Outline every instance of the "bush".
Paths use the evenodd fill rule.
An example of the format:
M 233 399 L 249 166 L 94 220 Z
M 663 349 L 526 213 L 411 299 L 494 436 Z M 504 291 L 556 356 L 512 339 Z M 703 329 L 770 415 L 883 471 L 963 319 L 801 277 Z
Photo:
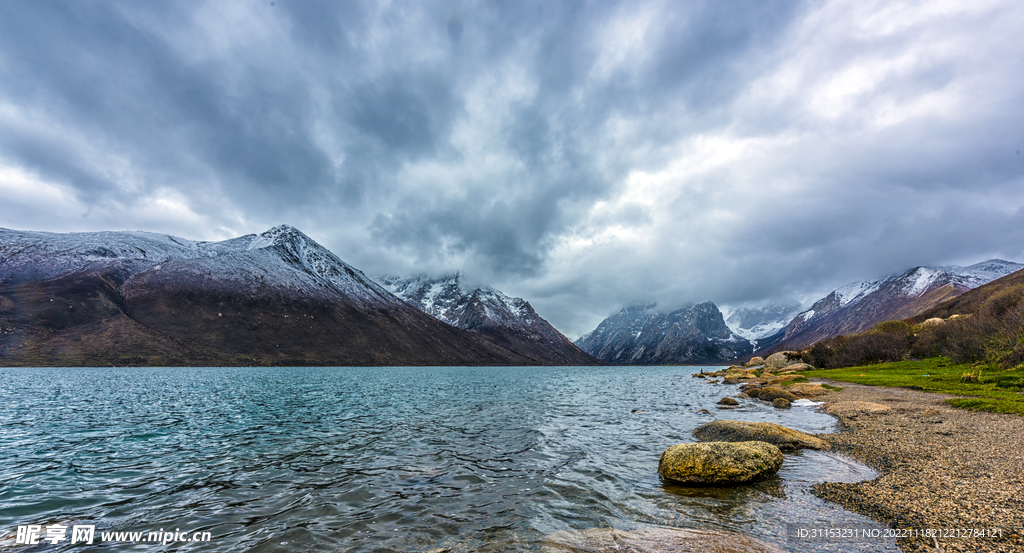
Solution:
M 906 321 L 886 321 L 861 334 L 834 337 L 817 342 L 803 352 L 804 361 L 821 368 L 837 368 L 903 360 L 907 358 L 927 358 L 941 355 L 948 357 L 956 364 L 974 363 L 984 366 L 1008 369 L 1024 365 L 1024 284 L 1019 284 L 996 292 L 979 306 L 977 313 L 950 319 L 939 325 L 913 325 Z

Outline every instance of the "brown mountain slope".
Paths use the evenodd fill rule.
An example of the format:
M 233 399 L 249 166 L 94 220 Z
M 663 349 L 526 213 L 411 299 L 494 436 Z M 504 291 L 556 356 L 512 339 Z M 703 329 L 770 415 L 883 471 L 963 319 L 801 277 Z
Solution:
M 974 314 L 981 305 L 994 294 L 1014 285 L 1024 285 L 1024 270 L 1020 270 L 959 295 L 919 314 L 913 316 L 912 321 L 921 322 L 927 319 L 936 317 L 945 318 L 955 314 Z

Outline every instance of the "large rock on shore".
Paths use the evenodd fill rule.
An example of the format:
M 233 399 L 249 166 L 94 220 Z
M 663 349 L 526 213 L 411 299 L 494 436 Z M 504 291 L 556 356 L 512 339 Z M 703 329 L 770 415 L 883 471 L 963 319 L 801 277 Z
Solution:
M 734 443 L 726 442 L 713 442 L 682 444 L 669 447 L 662 455 L 659 462 L 658 473 L 665 479 L 677 483 L 703 485 L 733 485 L 753 482 L 765 479 L 776 473 L 782 465 L 783 457 L 779 448 L 763 441 L 743 441 Z
M 727 531 L 666 528 L 662 527 L 649 527 L 628 531 L 610 528 L 600 528 L 580 530 L 563 530 L 545 536 L 542 551 L 549 553 L 567 552 L 576 553 L 604 553 L 608 552 L 639 553 L 660 553 L 665 552 L 688 553 L 784 553 L 781 548 L 746 535 Z
M 824 395 L 830 392 L 830 390 L 823 387 L 821 383 L 808 382 L 792 384 L 784 389 L 799 398 L 809 399 Z
M 802 363 L 801 359 L 798 352 L 790 351 L 784 351 L 770 355 L 765 361 L 765 369 L 773 372 L 784 369 L 784 368 Z
M 794 364 L 788 365 L 778 371 L 782 372 L 797 372 L 802 371 L 815 370 L 815 367 L 807 363 L 799 362 Z
M 772 423 L 762 422 L 757 423 L 738 421 L 720 420 L 704 424 L 693 431 L 694 436 L 705 442 L 740 442 L 759 441 L 768 443 L 783 451 L 792 451 L 803 448 L 823 450 L 829 449 L 827 442 L 811 435 Z
M 760 399 L 764 401 L 772 401 L 777 398 L 782 397 L 792 402 L 800 398 L 780 387 L 765 387 L 760 389 L 757 396 Z

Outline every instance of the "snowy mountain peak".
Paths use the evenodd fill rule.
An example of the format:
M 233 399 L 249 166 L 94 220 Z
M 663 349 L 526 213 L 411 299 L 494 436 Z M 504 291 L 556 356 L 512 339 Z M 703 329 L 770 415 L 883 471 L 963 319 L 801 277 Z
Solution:
M 795 303 L 768 303 L 761 305 L 723 310 L 726 323 L 733 332 L 747 340 L 756 341 L 762 340 L 778 333 L 783 330 L 796 313 L 800 311 L 800 305 Z
M 19 281 L 43 280 L 98 267 L 117 268 L 126 278 L 152 269 L 157 271 L 164 262 L 175 261 L 185 270 L 200 273 L 210 272 L 213 262 L 222 276 L 246 274 L 244 268 L 254 263 L 252 256 L 261 251 L 270 256 L 261 258 L 261 271 L 268 274 L 275 273 L 276 282 L 292 289 L 322 289 L 326 286 L 346 294 L 354 300 L 389 304 L 398 301 L 377 284 L 297 229 L 288 225 L 279 225 L 258 235 L 252 234 L 217 242 L 194 241 L 163 234 L 135 231 L 113 231 L 78 233 L 49 233 L 0 229 L 0 283 Z
M 656 304 L 642 304 L 627 306 L 601 322 L 595 330 L 580 337 L 576 342 L 580 348 L 603 361 L 616 364 L 660 364 L 664 363 L 717 362 L 733 359 L 752 352 L 751 344 L 731 331 L 726 324 L 722 314 L 713 302 L 706 302 L 689 306 L 667 313 L 656 311 Z
M 1022 264 L 995 259 L 966 267 L 956 266 L 917 266 L 902 273 L 875 280 L 858 281 L 836 289 L 813 304 L 811 308 L 798 314 L 787 325 L 784 339 L 790 347 L 799 347 L 830 336 L 861 332 L 882 321 L 912 317 L 926 309 L 952 297 L 1024 268 Z
M 423 274 L 412 277 L 384 276 L 379 279 L 383 286 L 392 293 L 438 319 L 451 325 L 464 328 L 469 324 L 497 324 L 505 326 L 530 326 L 539 319 L 528 302 L 520 298 L 509 296 L 500 291 L 488 286 L 483 286 L 472 289 L 463 286 L 461 271 L 439 277 L 433 277 Z M 469 316 L 470 309 L 478 312 L 474 318 Z

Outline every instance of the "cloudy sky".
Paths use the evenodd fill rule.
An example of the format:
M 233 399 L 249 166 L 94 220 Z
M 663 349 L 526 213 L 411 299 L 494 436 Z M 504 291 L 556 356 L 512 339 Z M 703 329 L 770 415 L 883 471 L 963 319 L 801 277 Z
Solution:
M 707 300 L 731 306 L 783 299 L 811 300 L 849 281 L 897 272 L 919 264 L 967 264 L 995 257 L 1024 262 L 1024 4 L 1012 1 L 623 2 L 515 1 L 318 2 L 310 0 L 129 2 L 0 0 L 0 227 L 52 231 L 141 229 L 212 241 L 290 223 L 368 274 L 463 271 L 472 279 L 523 297 L 570 338 L 589 331 L 608 314 L 627 304 L 654 300 L 667 309 Z

